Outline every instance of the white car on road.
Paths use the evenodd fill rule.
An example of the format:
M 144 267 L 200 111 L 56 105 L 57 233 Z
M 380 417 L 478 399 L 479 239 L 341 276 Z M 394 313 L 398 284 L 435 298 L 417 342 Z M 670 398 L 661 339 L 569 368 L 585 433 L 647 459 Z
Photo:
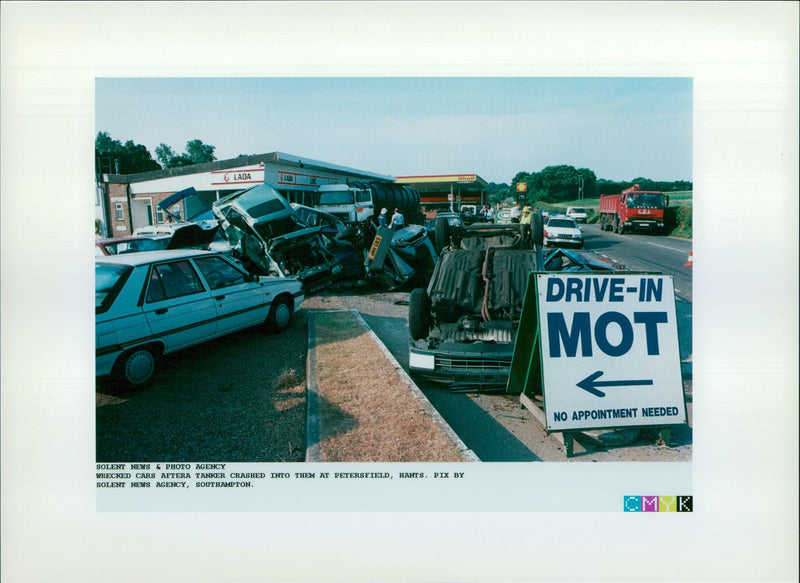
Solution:
M 304 298 L 301 282 L 293 278 L 263 277 L 249 274 L 238 262 L 222 254 L 195 250 L 166 250 L 95 257 L 96 347 L 96 377 L 108 376 L 130 387 L 143 387 L 153 379 L 159 356 L 249 327 L 261 324 L 276 331 L 284 331 L 290 324 L 293 312 Z
M 586 208 L 582 207 L 569 207 L 567 210 L 566 215 L 574 220 L 579 223 L 581 222 L 586 223 L 588 214 Z
M 554 245 L 572 245 L 582 249 L 584 242 L 582 230 L 578 226 L 574 219 L 566 217 L 553 217 L 548 221 L 544 227 L 544 231 L 543 246 Z

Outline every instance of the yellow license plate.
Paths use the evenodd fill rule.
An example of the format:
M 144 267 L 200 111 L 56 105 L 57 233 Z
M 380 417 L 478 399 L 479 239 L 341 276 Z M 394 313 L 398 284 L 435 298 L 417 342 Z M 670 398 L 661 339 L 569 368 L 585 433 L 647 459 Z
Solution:
M 382 238 L 380 235 L 376 235 L 372 245 L 368 254 L 370 260 L 374 258 L 380 245 Z

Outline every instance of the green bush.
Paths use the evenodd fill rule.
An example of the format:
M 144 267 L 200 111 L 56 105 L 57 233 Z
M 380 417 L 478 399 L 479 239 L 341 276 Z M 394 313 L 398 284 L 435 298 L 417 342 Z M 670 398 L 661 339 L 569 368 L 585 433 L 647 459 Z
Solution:
M 680 237 L 692 238 L 692 204 L 684 204 L 679 206 L 671 206 L 666 209 L 665 216 L 665 229 L 667 234 Z

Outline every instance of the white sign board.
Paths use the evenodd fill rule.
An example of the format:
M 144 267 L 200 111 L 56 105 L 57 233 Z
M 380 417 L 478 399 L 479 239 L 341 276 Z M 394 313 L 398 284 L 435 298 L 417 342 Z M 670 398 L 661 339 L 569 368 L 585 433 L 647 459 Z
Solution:
M 642 274 L 570 273 L 537 274 L 537 301 L 540 335 L 543 389 L 548 431 L 563 431 L 612 427 L 681 424 L 687 422 L 681 370 L 673 283 L 671 276 Z

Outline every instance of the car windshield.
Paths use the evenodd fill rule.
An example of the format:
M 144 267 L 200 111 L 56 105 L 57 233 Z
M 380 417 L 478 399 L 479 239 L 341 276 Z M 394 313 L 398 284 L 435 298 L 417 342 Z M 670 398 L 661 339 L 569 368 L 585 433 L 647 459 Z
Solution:
M 133 267 L 107 264 L 96 263 L 95 268 L 95 290 L 96 310 L 97 314 L 106 311 L 113 302 L 131 271 Z
M 576 207 L 574 208 L 573 208 L 571 212 L 576 213 L 586 213 L 586 209 L 584 208 Z
M 321 194 L 319 205 L 329 205 L 352 204 L 354 203 L 353 193 L 348 191 L 342 192 L 330 192 Z
M 556 218 L 552 218 L 546 223 L 550 227 L 575 228 L 577 228 L 575 222 L 572 220 Z
M 255 229 L 265 241 L 269 241 L 274 238 L 279 237 L 303 228 L 304 227 L 298 225 L 293 221 L 291 216 L 288 216 L 281 219 L 256 224 Z
M 628 208 L 664 208 L 664 195 L 659 193 L 639 193 L 630 195 L 626 203 Z

